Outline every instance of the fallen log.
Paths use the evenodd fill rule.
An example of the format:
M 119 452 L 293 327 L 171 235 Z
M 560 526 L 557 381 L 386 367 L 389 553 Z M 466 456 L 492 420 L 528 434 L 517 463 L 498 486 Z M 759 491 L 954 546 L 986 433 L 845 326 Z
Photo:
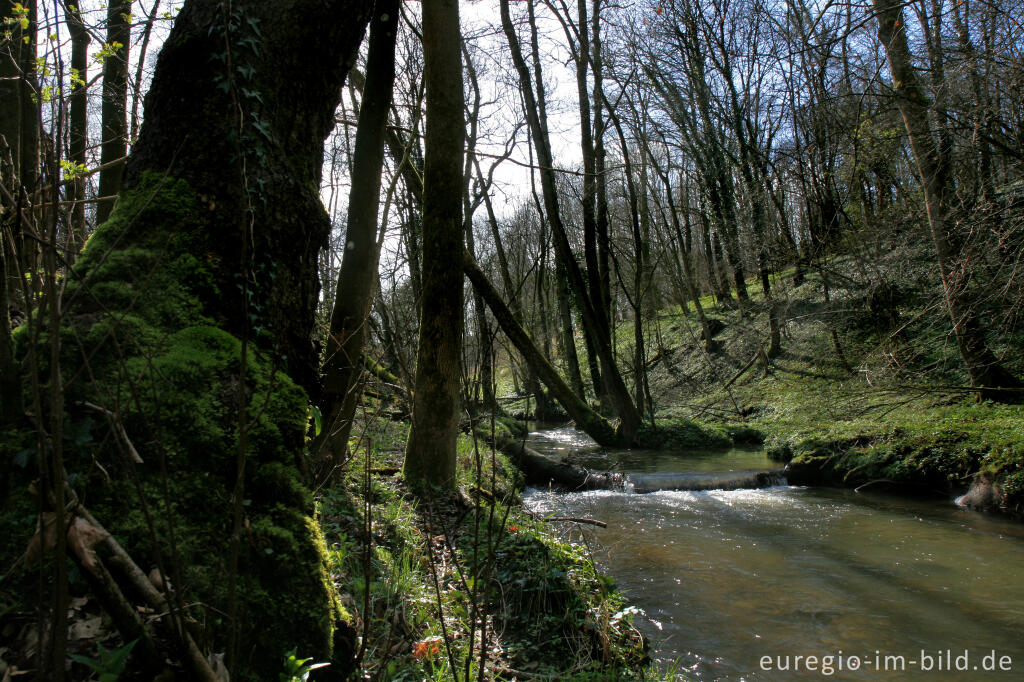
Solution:
M 607 528 L 607 523 L 602 521 L 588 518 L 572 517 L 543 517 L 539 520 L 546 522 L 571 522 L 579 524 L 584 524 L 593 525 L 602 528 Z
M 624 488 L 625 476 L 610 472 L 598 473 L 540 454 L 518 441 L 507 440 L 498 446 L 522 471 L 528 484 L 540 487 L 553 487 L 570 491 L 611 489 L 620 490 Z

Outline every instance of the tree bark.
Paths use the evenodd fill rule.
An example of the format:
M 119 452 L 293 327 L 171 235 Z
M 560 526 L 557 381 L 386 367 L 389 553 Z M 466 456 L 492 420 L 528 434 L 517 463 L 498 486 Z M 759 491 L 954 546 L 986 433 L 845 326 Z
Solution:
M 212 646 L 228 651 L 233 638 L 245 643 L 231 663 L 237 679 L 276 679 L 286 641 L 319 660 L 346 658 L 337 609 L 310 490 L 304 486 L 306 421 L 319 365 L 312 339 L 319 290 L 317 256 L 331 227 L 318 196 L 324 139 L 333 127 L 339 92 L 358 50 L 371 7 L 356 0 L 293 0 L 285 5 L 259 0 L 186 0 L 160 53 L 138 141 L 125 167 L 124 186 L 111 216 L 90 238 L 66 286 L 62 367 L 71 407 L 79 399 L 102 405 L 119 415 L 133 442 L 144 448 L 146 463 L 129 472 L 111 468 L 111 480 L 91 494 L 93 508 L 102 507 L 112 531 L 145 548 L 147 559 L 190 578 L 177 580 L 171 607 L 192 613 L 204 607 L 237 616 L 206 631 Z M 236 521 L 228 553 L 224 522 L 234 514 Z M 156 528 L 146 533 L 142 513 L 151 514 Z M 123 461 L 112 452 L 97 452 L 106 461 Z
M 455 485 L 455 451 L 459 420 L 459 389 L 463 323 L 463 280 L 460 260 L 464 253 L 462 223 L 463 160 L 465 133 L 460 29 L 457 0 L 424 0 L 423 5 L 424 59 L 426 95 L 426 114 L 423 204 L 422 296 L 412 426 L 406 448 L 404 475 L 414 485 L 433 485 L 447 488 Z

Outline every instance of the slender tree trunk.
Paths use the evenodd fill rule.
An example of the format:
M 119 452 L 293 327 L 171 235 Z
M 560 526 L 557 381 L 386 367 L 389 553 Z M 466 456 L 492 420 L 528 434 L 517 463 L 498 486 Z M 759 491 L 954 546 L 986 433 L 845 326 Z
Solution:
M 604 76 L 601 34 L 601 4 L 603 0 L 592 0 L 591 23 L 592 24 L 589 57 L 594 82 L 593 93 L 593 130 L 596 215 L 598 274 L 605 318 L 610 321 L 612 315 L 611 276 L 611 248 L 608 191 L 608 175 L 606 167 L 606 152 L 604 138 L 607 126 L 603 113 L 604 96 L 603 85 Z M 609 321 L 609 340 L 613 330 Z M 586 0 L 577 0 L 582 4 Z
M 645 399 L 650 390 L 645 390 L 647 381 L 646 372 L 646 356 L 643 332 L 643 308 L 646 266 L 644 237 L 642 233 L 641 220 L 648 220 L 646 206 L 643 207 L 643 216 L 641 216 L 641 201 L 634 175 L 632 160 L 619 116 L 614 111 L 609 110 L 609 115 L 619 138 L 623 160 L 634 252 L 633 293 L 629 297 L 634 317 L 634 400 L 638 409 L 641 413 L 654 411 L 650 406 L 645 410 Z M 645 191 L 647 186 L 646 169 L 646 158 L 641 162 L 641 180 L 640 185 Z
M 494 243 L 499 275 L 508 299 L 511 312 L 518 325 L 525 326 L 525 318 L 522 302 L 522 292 L 513 282 L 507 254 L 489 193 L 484 192 L 483 199 L 487 213 L 489 226 Z M 538 381 L 532 368 L 527 363 L 524 373 L 524 390 L 527 395 L 533 395 L 536 399 L 539 412 L 544 402 L 543 389 Z M 479 167 L 477 167 L 478 175 L 482 176 Z
M 571 285 L 578 297 L 585 326 L 593 330 L 601 329 L 599 317 L 587 295 L 587 289 L 572 253 L 560 216 L 549 141 L 546 133 L 542 128 L 528 70 L 509 13 L 508 0 L 501 0 L 500 7 L 502 23 L 519 79 L 529 125 L 533 132 L 533 139 L 541 169 L 541 180 L 547 217 L 551 226 L 557 253 L 565 265 Z M 597 354 L 601 364 L 602 376 L 614 407 L 621 420 L 621 428 L 629 440 L 642 425 L 642 419 L 631 399 L 617 367 L 609 344 L 596 338 Z
M 423 259 L 421 311 L 412 425 L 406 449 L 404 474 L 411 483 L 451 487 L 455 484 L 455 451 L 459 420 L 459 389 L 463 323 L 463 280 L 460 260 L 464 255 L 462 221 L 463 161 L 465 135 L 460 26 L 457 0 L 424 0 L 423 17 L 426 113 L 423 207 Z
M 575 329 L 573 324 L 570 303 L 570 295 L 563 266 L 560 260 L 556 258 L 556 292 L 560 322 L 562 352 L 566 365 L 566 369 L 573 392 L 582 399 L 587 399 L 582 378 L 575 339 Z
M 70 128 L 70 160 L 77 166 L 84 167 L 86 162 L 87 134 L 87 115 L 88 49 L 90 37 L 77 7 L 67 11 L 67 20 L 72 43 L 71 68 L 74 75 L 69 108 Z M 71 235 L 68 258 L 72 261 L 86 238 L 86 224 L 85 201 L 86 177 L 76 175 L 71 186 L 68 198 L 75 202 L 71 209 Z
M 352 182 L 347 214 L 345 244 L 337 283 L 322 376 L 323 396 L 321 408 L 323 414 L 326 454 L 336 468 L 346 457 L 352 424 L 361 391 L 362 357 L 366 336 L 366 321 L 373 303 L 376 288 L 379 245 L 377 232 L 380 190 L 384 151 L 384 131 L 390 106 L 395 72 L 395 46 L 398 24 L 399 0 L 377 0 L 372 17 L 367 64 L 366 85 L 360 108 L 353 161 Z
M 0 427 L 15 423 L 20 417 L 22 412 L 21 397 L 21 382 L 20 373 L 13 357 L 13 345 L 9 313 L 8 290 L 6 283 L 8 275 L 8 255 L 11 246 L 7 237 L 7 231 L 0 226 L 0 327 Z
M 688 253 L 682 252 L 681 257 L 686 283 L 701 325 L 705 352 L 711 352 L 715 350 L 710 325 L 695 284 L 695 278 L 690 265 Z M 669 211 L 668 212 L 679 243 L 684 245 L 684 239 L 679 220 L 679 209 L 675 206 L 670 179 L 667 171 L 662 171 L 655 165 L 655 171 L 661 180 L 665 188 Z M 688 214 L 689 210 L 685 204 L 682 208 L 684 212 L 684 219 L 688 224 L 689 220 Z
M 577 425 L 600 444 L 607 445 L 622 444 L 612 427 L 605 419 L 591 409 L 583 399 L 570 389 L 536 346 L 505 304 L 500 295 L 468 253 L 464 259 L 463 268 L 474 287 L 490 308 L 502 330 Z
M 130 140 L 134 141 L 137 137 L 139 130 L 140 119 L 138 115 L 139 106 L 143 100 L 142 91 L 143 79 L 145 72 L 145 68 L 152 31 L 159 9 L 162 0 L 154 0 L 145 22 L 132 88 L 133 93 L 130 120 Z
M 484 185 L 482 181 L 475 196 L 471 196 L 471 190 L 474 186 L 474 167 L 478 164 L 475 152 L 482 99 L 476 69 L 465 43 L 462 44 L 462 51 L 466 72 L 470 79 L 473 101 L 471 109 L 467 113 L 469 124 L 463 179 L 463 228 L 465 235 L 467 252 L 475 257 L 474 212 L 490 189 L 489 184 Z M 470 402 L 474 415 L 478 406 L 478 394 L 482 393 L 482 403 L 484 408 L 493 412 L 498 409 L 493 390 L 493 371 L 491 346 L 492 336 L 482 298 L 474 290 L 473 295 L 474 317 L 477 341 L 476 346 L 480 375 Z
M 1003 367 L 985 343 L 983 330 L 963 281 L 956 274 L 962 265 L 959 240 L 950 205 L 952 189 L 944 154 L 936 145 L 929 123 L 929 104 L 912 64 L 903 18 L 902 5 L 888 3 L 884 0 L 874 0 L 879 23 L 879 38 L 885 48 L 892 76 L 897 104 L 903 117 L 923 185 L 928 218 L 944 290 L 945 297 L 959 351 L 973 386 L 979 388 L 982 397 L 997 399 L 1019 399 L 1018 394 L 1002 392 L 998 389 L 1020 389 L 1022 382 Z
M 423 272 L 421 263 L 422 259 L 422 192 L 406 183 L 406 193 L 407 219 L 404 221 L 402 235 L 407 257 L 409 261 L 410 285 L 414 300 L 417 301 L 417 316 L 421 307 L 418 302 L 422 299 L 423 286 L 422 281 Z
M 97 224 L 101 224 L 107 220 L 113 207 L 116 196 L 121 187 L 125 162 L 113 163 L 124 158 L 127 153 L 127 106 L 128 62 L 130 51 L 131 29 L 131 0 L 112 0 L 108 6 L 107 27 L 107 43 L 112 49 L 112 54 L 108 55 L 104 63 L 103 82 L 101 165 L 114 163 L 100 171 L 99 198 L 97 205 Z

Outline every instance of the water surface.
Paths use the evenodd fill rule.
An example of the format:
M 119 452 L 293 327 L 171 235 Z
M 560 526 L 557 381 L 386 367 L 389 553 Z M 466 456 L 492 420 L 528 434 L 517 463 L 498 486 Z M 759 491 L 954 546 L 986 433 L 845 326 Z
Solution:
M 636 623 L 652 643 L 652 656 L 662 662 L 675 661 L 691 679 L 768 680 L 802 678 L 871 679 L 1024 680 L 1024 526 L 958 509 L 950 503 L 835 490 L 778 486 L 764 489 L 661 491 L 643 495 L 607 491 L 567 494 L 531 491 L 526 502 L 535 512 L 596 518 L 609 524 L 606 530 L 589 526 L 570 529 L 576 537 L 583 532 L 602 565 L 643 612 Z M 568 428 L 530 436 L 533 448 L 568 455 L 575 439 L 586 451 L 576 457 L 588 466 L 645 474 L 747 472 L 778 467 L 760 452 L 745 450 L 711 453 L 652 453 L 648 451 L 602 451 Z M 813 672 L 780 672 L 777 667 L 795 655 L 819 657 Z M 1009 655 L 1013 670 L 984 674 L 983 666 Z M 856 657 L 860 670 L 836 669 L 840 658 L 847 663 Z M 832 674 L 823 675 L 823 656 L 831 656 Z M 762 656 L 771 656 L 770 671 L 762 670 Z M 959 664 L 968 670 L 946 670 Z

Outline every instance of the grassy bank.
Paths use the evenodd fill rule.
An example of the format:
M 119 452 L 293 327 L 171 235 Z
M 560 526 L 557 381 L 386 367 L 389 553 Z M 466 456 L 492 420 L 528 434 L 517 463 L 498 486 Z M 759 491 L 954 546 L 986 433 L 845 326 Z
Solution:
M 322 495 L 321 515 L 337 584 L 359 637 L 359 675 L 388 680 L 460 680 L 483 679 L 552 679 L 597 680 L 644 679 L 645 643 L 631 624 L 632 611 L 608 579 L 600 575 L 584 549 L 558 540 L 550 525 L 524 511 L 518 497 L 519 475 L 504 457 L 467 435 L 459 441 L 459 484 L 456 493 L 417 498 L 410 494 L 395 470 L 400 466 L 405 424 L 371 421 L 346 469 L 343 483 Z

